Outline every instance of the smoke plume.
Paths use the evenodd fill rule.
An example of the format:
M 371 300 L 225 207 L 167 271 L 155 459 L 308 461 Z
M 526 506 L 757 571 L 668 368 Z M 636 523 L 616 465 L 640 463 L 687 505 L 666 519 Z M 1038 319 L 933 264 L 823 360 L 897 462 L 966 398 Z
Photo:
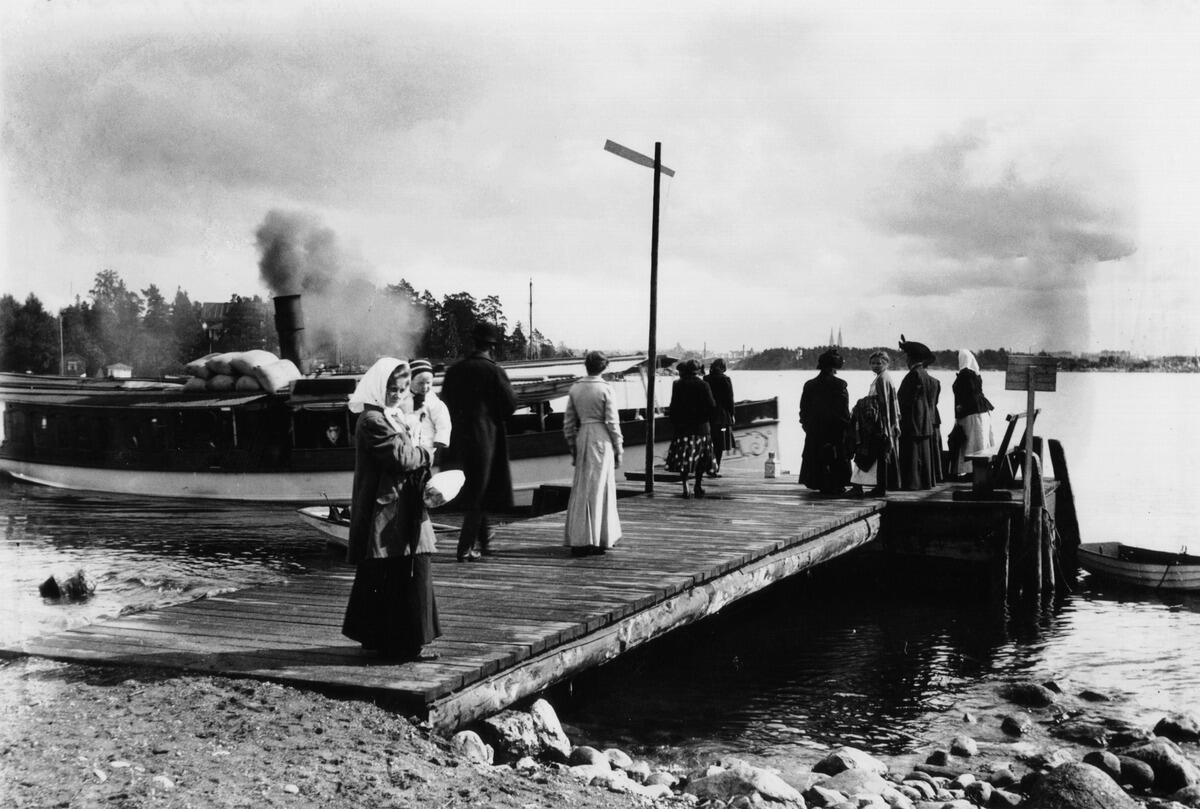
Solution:
M 426 324 L 408 301 L 380 289 L 372 282 L 363 260 L 341 246 L 333 230 L 326 226 L 314 215 L 306 212 L 270 210 L 254 233 L 261 253 L 259 264 L 261 277 L 273 295 L 301 294 L 306 327 L 307 356 L 336 365 L 368 365 L 380 356 L 410 357 Z

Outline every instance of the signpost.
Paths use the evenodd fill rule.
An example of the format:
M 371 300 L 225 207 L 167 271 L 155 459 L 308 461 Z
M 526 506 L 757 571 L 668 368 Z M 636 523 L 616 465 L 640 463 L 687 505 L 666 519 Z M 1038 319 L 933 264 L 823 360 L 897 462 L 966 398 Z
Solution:
M 1023 513 L 1026 537 L 1037 536 L 1032 521 L 1032 511 L 1033 448 L 1035 409 L 1035 391 L 1055 392 L 1056 388 L 1057 359 L 1052 357 L 1029 355 L 1009 355 L 1005 381 L 1005 390 L 1027 390 L 1027 412 L 1023 470 Z M 1033 565 L 1036 587 L 1040 588 L 1043 575 L 1041 562 L 1042 550 L 1040 541 L 1035 547 L 1037 564 Z M 1040 526 L 1041 513 L 1036 518 Z
M 606 139 L 605 150 L 638 164 L 654 169 L 651 245 L 647 396 L 646 417 L 645 485 L 645 491 L 652 494 L 654 481 L 655 401 L 655 383 L 657 367 L 656 342 L 657 296 L 657 262 L 659 221 L 660 177 L 664 172 L 668 176 L 674 176 L 674 171 L 661 164 L 661 143 L 656 141 L 653 159 Z

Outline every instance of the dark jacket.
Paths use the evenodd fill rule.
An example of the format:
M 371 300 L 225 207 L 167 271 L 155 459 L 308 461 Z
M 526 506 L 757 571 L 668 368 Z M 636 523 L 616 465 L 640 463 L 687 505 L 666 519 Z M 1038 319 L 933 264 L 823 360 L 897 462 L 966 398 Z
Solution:
M 466 510 L 483 508 L 507 509 L 512 507 L 512 481 L 508 458 L 505 421 L 516 409 L 517 401 L 506 372 L 484 352 L 475 352 L 449 368 L 445 375 L 439 396 L 450 412 L 452 428 L 450 445 L 447 450 L 445 465 L 449 468 L 459 468 L 464 472 L 465 481 L 456 503 Z
M 981 376 L 969 368 L 959 370 L 952 385 L 955 417 L 959 418 L 980 413 L 989 412 L 994 409 L 993 406 L 983 393 Z
M 365 559 L 398 557 L 414 552 L 424 514 L 422 496 L 424 481 L 423 474 L 428 472 L 429 454 L 410 440 L 405 430 L 395 428 L 378 407 L 367 406 L 359 417 L 355 430 L 355 469 L 352 487 L 351 520 L 346 561 L 355 564 Z M 375 516 L 386 505 L 394 516 L 385 529 L 375 530 Z
M 731 380 L 725 372 L 713 371 L 704 377 L 704 381 L 708 384 L 715 402 L 715 409 L 710 420 L 713 427 L 723 427 L 734 423 L 734 394 Z
M 897 394 L 897 399 L 899 407 L 901 436 L 907 438 L 928 437 L 936 434 L 940 421 L 937 409 L 937 402 L 940 395 L 940 383 L 928 374 L 924 367 L 920 366 L 909 371 L 900 384 Z
M 697 435 L 710 435 L 710 422 L 716 403 L 712 391 L 704 380 L 697 376 L 689 376 L 677 379 L 673 384 L 669 415 L 676 436 Z
M 825 491 L 837 491 L 849 482 L 851 472 L 845 437 L 851 415 L 849 405 L 847 383 L 829 369 L 804 383 L 800 403 L 800 419 L 805 435 L 800 474 L 800 482 L 809 488 Z

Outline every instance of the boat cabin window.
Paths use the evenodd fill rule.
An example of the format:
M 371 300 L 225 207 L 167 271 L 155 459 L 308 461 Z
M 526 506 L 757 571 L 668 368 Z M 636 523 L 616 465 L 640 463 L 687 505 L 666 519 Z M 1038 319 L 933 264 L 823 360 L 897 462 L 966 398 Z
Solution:
M 357 418 L 346 409 L 332 410 L 316 410 L 298 409 L 293 412 L 293 426 L 296 449 L 339 449 L 351 446 L 353 437 L 353 426 Z

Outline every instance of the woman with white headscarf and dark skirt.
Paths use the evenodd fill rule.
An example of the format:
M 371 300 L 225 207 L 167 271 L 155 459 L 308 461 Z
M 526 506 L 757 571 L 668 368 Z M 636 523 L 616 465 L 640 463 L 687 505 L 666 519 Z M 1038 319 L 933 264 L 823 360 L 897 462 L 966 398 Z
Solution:
M 959 370 L 952 385 L 956 423 L 951 450 L 950 474 L 961 476 L 971 474 L 971 463 L 966 456 L 983 453 L 993 446 L 994 440 L 990 411 L 995 409 L 983 393 L 979 364 L 974 355 L 968 349 L 959 349 L 958 354 Z
M 423 501 L 424 486 L 429 476 L 430 454 L 410 436 L 399 402 L 410 381 L 410 368 L 406 361 L 388 357 L 378 360 L 360 380 L 349 402 L 350 411 L 359 414 L 354 435 L 355 461 L 347 561 L 356 565 L 356 572 L 344 620 L 343 634 L 388 658 L 402 660 L 430 660 L 438 656 L 422 648 L 441 634 L 433 590 L 430 559 L 436 548 L 433 528 Z

